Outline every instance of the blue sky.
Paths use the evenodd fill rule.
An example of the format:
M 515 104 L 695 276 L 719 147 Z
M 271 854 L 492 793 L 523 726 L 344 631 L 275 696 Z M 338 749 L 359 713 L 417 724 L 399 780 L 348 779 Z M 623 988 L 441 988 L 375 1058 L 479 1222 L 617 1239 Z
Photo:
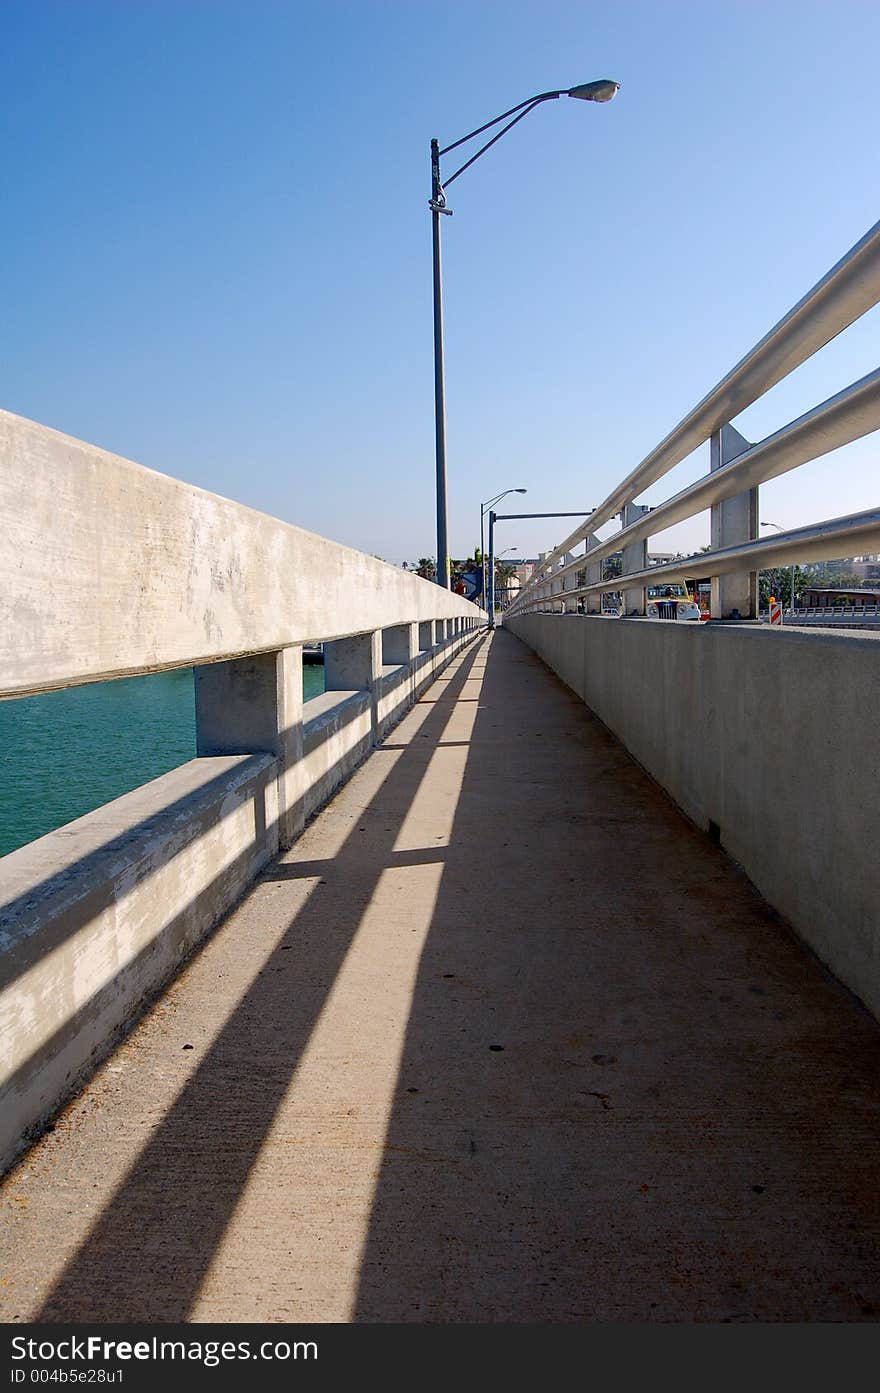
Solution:
M 459 555 L 478 544 L 480 501 L 513 484 L 530 490 L 511 510 L 564 511 L 594 506 L 877 219 L 877 55 L 880 50 L 880 6 L 867 0 L 560 3 L 556 0 L 271 3 L 267 0 L 3 0 L 4 141 L 2 406 L 393 562 L 435 552 L 428 143 L 434 135 L 445 145 L 534 92 L 609 75 L 623 86 L 607 107 L 564 100 L 539 107 L 452 187 L 444 226 L 450 546 Z M 788 526 L 878 505 L 876 435 L 762 488 L 762 516 Z M 875 310 L 736 422 L 756 440 L 877 366 Z M 498 543 L 530 555 L 561 540 L 569 524 L 507 523 Z M 659 482 L 642 501 L 658 502 L 708 467 L 704 451 Z M 652 541 L 653 549 L 700 546 L 708 530 L 699 520 Z

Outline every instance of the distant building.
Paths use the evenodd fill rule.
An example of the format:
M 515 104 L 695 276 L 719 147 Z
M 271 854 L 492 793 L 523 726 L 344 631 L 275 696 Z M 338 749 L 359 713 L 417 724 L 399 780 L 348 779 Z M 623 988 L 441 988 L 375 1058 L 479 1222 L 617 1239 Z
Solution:
M 853 561 L 849 568 L 853 574 L 857 576 L 863 581 L 880 581 L 880 559 L 873 557 L 865 557 Z
M 519 586 L 524 587 L 531 578 L 535 568 L 538 564 L 538 558 L 526 559 L 508 558 L 501 558 L 504 564 L 512 567 Z
M 880 604 L 880 588 L 871 589 L 863 588 L 830 588 L 807 586 L 802 589 L 799 598 L 801 607 L 812 608 L 819 608 L 841 606 L 861 606 L 868 605 L 875 606 Z

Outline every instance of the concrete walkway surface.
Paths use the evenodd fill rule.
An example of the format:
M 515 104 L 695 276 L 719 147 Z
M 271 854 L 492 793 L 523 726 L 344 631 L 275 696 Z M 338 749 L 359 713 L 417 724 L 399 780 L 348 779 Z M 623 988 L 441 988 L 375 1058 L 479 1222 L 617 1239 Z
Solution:
M 686 821 L 608 732 L 517 639 L 502 631 L 470 644 L 285 856 L 274 864 L 2 1186 L 0 1316 L 5 1321 L 439 1322 L 864 1321 L 880 1316 L 880 1027 L 818 966 L 719 848 Z

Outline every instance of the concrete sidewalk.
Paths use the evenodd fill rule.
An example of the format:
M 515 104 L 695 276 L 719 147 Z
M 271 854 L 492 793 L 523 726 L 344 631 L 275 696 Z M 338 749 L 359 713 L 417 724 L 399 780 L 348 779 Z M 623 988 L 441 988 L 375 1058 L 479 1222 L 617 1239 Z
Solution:
M 0 1240 L 0 1318 L 8 1321 L 864 1321 L 880 1316 L 880 1029 L 806 953 L 719 848 L 688 824 L 611 736 L 520 642 L 503 631 L 469 646 L 284 857 L 274 863 L 131 1036 L 4 1183 Z

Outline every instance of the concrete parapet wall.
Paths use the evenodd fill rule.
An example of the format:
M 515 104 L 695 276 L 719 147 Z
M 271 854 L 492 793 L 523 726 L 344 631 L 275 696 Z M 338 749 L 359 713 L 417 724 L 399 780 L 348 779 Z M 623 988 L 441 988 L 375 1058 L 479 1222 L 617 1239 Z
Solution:
M 718 829 L 722 845 L 829 968 L 880 1017 L 880 880 L 874 819 L 880 761 L 880 635 L 771 629 L 744 625 L 681 624 L 572 615 L 529 614 L 504 621 L 582 699 L 700 827 Z
M 372 732 L 371 700 L 368 692 L 361 691 L 349 692 L 333 691 L 322 694 L 305 703 L 303 710 L 303 782 L 304 816 L 309 817 L 325 803 L 367 756 L 373 747 Z
M 6 412 L 0 414 L 0 696 L 19 695 L 101 678 L 219 660 L 441 619 L 486 620 L 475 604 L 397 567 Z
M 67 1096 L 270 858 L 293 842 L 304 825 L 403 715 L 423 688 L 486 621 L 476 605 L 411 573 L 5 412 L 0 416 L 0 699 L 128 674 L 193 665 L 198 759 L 0 861 L 0 1166 L 6 1165 Z M 327 695 L 304 705 L 302 693 L 302 643 L 324 642 Z
M 159 988 L 279 848 L 276 763 L 269 755 L 199 758 L 3 858 L 0 918 L 0 1055 L 0 1164 L 7 1166 L 41 1124 L 78 1085 Z

